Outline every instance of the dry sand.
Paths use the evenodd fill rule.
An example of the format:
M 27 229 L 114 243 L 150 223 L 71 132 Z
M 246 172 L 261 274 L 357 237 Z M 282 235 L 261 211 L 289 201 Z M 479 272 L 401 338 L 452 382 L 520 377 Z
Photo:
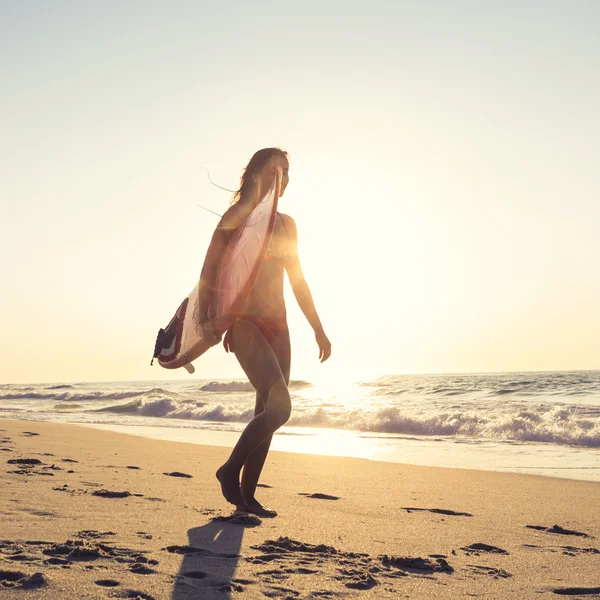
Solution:
M 354 459 L 271 453 L 264 471 L 259 499 L 280 512 L 276 519 L 262 519 L 234 513 L 221 496 L 214 472 L 229 452 L 223 448 L 153 440 L 72 425 L 0 420 L 0 598 L 138 598 L 142 599 L 235 598 L 416 598 L 600 598 L 600 484 L 513 474 L 411 466 Z M 12 461 L 33 458 L 34 465 Z M 176 471 L 192 477 L 165 475 Z

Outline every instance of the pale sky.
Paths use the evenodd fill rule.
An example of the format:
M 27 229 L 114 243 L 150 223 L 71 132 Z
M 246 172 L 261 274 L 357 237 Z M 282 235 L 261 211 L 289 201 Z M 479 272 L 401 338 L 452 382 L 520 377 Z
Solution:
M 290 185 L 279 206 L 298 223 L 300 257 L 334 353 L 328 363 L 320 366 L 311 330 L 289 293 L 288 307 L 293 349 L 292 378 L 362 378 L 392 373 L 478 372 L 600 368 L 600 2 L 580 0 L 411 0 L 267 2 L 36 1 L 0 2 L 0 308 L 1 320 L 0 383 L 191 378 L 187 373 L 149 366 L 156 334 L 196 283 L 216 218 L 197 207 L 198 203 L 223 213 L 230 195 L 209 185 L 201 165 L 223 186 L 235 188 L 242 169 L 256 149 L 276 145 L 291 153 Z M 197 378 L 240 377 L 241 369 L 219 346 L 196 361 Z

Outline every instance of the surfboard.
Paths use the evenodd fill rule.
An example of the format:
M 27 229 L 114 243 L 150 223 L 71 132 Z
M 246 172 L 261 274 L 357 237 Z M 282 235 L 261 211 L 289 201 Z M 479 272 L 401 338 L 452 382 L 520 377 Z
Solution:
M 214 236 L 206 255 L 202 273 L 217 252 L 221 254 L 213 288 L 208 293 L 208 319 L 219 336 L 232 326 L 236 316 L 253 287 L 263 262 L 274 228 L 281 183 L 282 171 L 277 167 L 277 174 L 271 187 L 256 205 L 234 230 L 224 250 L 217 250 Z M 169 324 L 158 332 L 154 353 L 160 366 L 169 369 L 184 368 L 190 373 L 194 372 L 192 362 L 208 350 L 212 346 L 203 336 L 200 324 L 200 304 L 201 278 L 187 297 L 181 302 Z

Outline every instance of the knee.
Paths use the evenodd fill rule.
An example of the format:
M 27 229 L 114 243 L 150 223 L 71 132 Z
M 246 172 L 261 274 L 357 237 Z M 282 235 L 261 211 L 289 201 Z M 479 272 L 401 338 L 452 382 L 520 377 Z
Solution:
M 281 427 L 290 419 L 291 413 L 291 402 L 288 395 L 288 401 L 277 408 L 277 413 L 276 417 L 277 427 Z
M 270 414 L 274 427 L 278 428 L 285 424 L 289 419 L 291 415 L 291 399 L 286 385 L 282 382 L 281 384 L 277 384 L 271 392 L 267 406 L 267 410 Z

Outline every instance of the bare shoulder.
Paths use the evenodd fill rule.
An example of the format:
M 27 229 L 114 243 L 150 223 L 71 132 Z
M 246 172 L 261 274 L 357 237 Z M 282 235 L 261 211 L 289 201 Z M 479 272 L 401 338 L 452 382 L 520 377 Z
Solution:
M 219 229 L 229 230 L 236 229 L 248 215 L 248 210 L 238 202 L 229 207 L 225 213 L 224 213 L 218 226 Z
M 297 227 L 295 222 L 293 218 L 288 215 L 283 213 L 279 213 L 283 223 L 288 231 L 295 237 L 297 236 Z

